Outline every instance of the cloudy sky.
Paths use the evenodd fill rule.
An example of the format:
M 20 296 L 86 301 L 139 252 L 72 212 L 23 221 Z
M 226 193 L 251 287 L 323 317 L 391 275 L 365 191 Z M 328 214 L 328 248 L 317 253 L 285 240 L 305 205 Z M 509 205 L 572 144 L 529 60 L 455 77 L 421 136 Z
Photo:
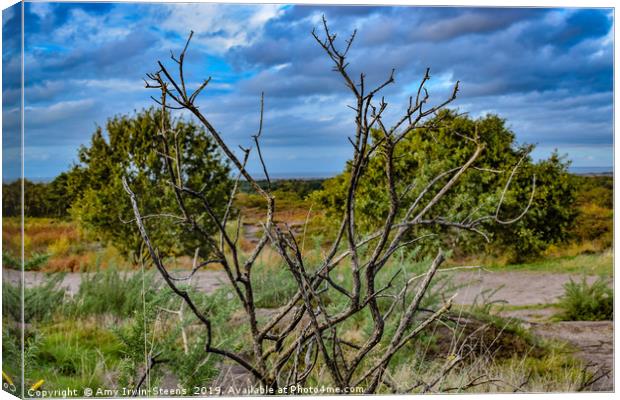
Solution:
M 396 84 L 385 92 L 393 116 L 402 109 L 427 67 L 431 67 L 430 95 L 437 103 L 447 95 L 456 79 L 461 80 L 461 92 L 452 106 L 476 118 L 492 112 L 504 117 L 520 143 L 536 143 L 535 158 L 547 157 L 555 148 L 568 155 L 576 167 L 611 167 L 613 158 L 613 11 L 609 9 L 453 8 L 179 4 L 25 3 L 25 55 L 26 175 L 33 178 L 53 177 L 74 162 L 77 148 L 110 116 L 134 112 L 152 104 L 141 77 L 156 70 L 157 59 L 169 62 L 170 49 L 178 53 L 191 29 L 196 33 L 188 54 L 186 78 L 193 86 L 210 75 L 214 79 L 197 103 L 230 143 L 249 145 L 258 125 L 260 91 L 265 91 L 264 155 L 270 170 L 279 175 L 323 175 L 340 171 L 351 150 L 346 137 L 352 133 L 353 117 L 347 90 L 310 34 L 324 13 L 332 27 L 344 38 L 355 28 L 359 33 L 350 55 L 352 73 L 366 72 L 369 82 L 380 82 L 396 67 Z M 11 76 L 20 65 L 10 50 L 19 28 L 18 15 L 10 10 L 3 12 L 4 58 L 4 104 L 18 104 L 19 90 Z M 15 129 L 16 111 L 5 107 L 5 132 Z M 255 159 L 250 168 L 259 170 Z

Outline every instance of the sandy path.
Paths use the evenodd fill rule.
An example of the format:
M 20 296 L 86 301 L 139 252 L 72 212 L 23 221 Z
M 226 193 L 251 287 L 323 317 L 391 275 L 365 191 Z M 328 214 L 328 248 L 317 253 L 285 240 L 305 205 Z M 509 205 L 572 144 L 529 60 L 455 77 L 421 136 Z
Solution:
M 565 341 L 578 350 L 573 354 L 585 362 L 591 372 L 599 375 L 603 375 L 601 379 L 592 385 L 592 390 L 603 391 L 613 391 L 613 356 L 613 321 L 561 321 L 563 322 L 543 323 L 536 323 L 532 324 L 531 328 L 537 335 L 548 338 Z
M 476 301 L 481 302 L 484 291 L 490 295 L 486 300 L 495 301 L 504 301 L 508 304 L 516 306 L 546 304 L 555 303 L 564 291 L 563 285 L 571 279 L 578 281 L 582 280 L 582 275 L 576 274 L 545 273 L 525 271 L 490 271 L 479 270 L 468 272 L 460 272 L 453 274 L 453 283 L 466 285 L 457 290 L 458 295 L 454 301 L 461 304 L 472 304 Z M 598 277 L 590 276 L 586 278 L 590 284 L 595 281 Z
M 464 286 L 457 290 L 458 294 L 454 302 L 462 304 L 473 304 L 476 300 L 481 302 L 483 293 L 497 290 L 493 295 L 488 297 L 487 300 L 501 300 L 516 306 L 554 303 L 563 294 L 563 285 L 571 279 L 577 280 L 582 279 L 580 275 L 503 271 L 491 272 L 481 271 L 461 272 L 451 273 L 453 283 Z M 210 294 L 228 281 L 226 275 L 223 271 L 203 270 L 197 272 L 194 276 L 193 281 L 200 289 Z M 66 273 L 61 285 L 72 294 L 77 292 L 83 275 L 87 275 L 90 273 L 74 273 Z M 27 287 L 37 286 L 45 280 L 49 274 L 33 271 L 24 272 Z M 14 284 L 20 280 L 20 272 L 16 270 L 3 269 L 3 278 Z M 170 272 L 175 276 L 182 277 L 188 272 L 179 270 Z M 593 282 L 597 277 L 588 277 L 588 281 Z M 125 272 L 131 274 L 138 272 Z
M 502 311 L 501 316 L 521 319 L 535 334 L 547 338 L 566 342 L 576 349 L 574 355 L 585 363 L 591 372 L 603 377 L 590 387 L 597 391 L 613 391 L 613 321 L 574 321 L 548 322 L 558 309 L 551 307 Z M 453 282 L 464 285 L 457 292 L 456 302 L 462 304 L 471 304 L 482 301 L 481 293 L 487 292 L 486 301 L 501 301 L 510 306 L 532 306 L 556 303 L 564 292 L 564 284 L 570 280 L 581 281 L 583 275 L 551 273 L 506 271 L 491 272 L 481 271 L 461 272 L 453 275 Z M 597 276 L 589 276 L 585 279 L 590 283 L 596 280 Z
M 193 284 L 199 289 L 207 293 L 212 293 L 227 281 L 227 277 L 224 271 L 200 271 L 193 276 L 192 280 Z M 60 286 L 66 289 L 69 294 L 74 295 L 78 291 L 83 276 L 91 273 L 80 273 L 73 272 L 66 273 Z M 48 278 L 49 274 L 33 271 L 25 271 L 24 275 L 26 287 L 34 287 L 40 285 Z M 3 269 L 3 279 L 13 284 L 17 284 L 21 279 L 19 271 L 15 270 Z M 187 275 L 188 271 L 171 271 L 171 275 L 175 277 L 182 277 Z M 131 275 L 139 272 L 124 272 Z

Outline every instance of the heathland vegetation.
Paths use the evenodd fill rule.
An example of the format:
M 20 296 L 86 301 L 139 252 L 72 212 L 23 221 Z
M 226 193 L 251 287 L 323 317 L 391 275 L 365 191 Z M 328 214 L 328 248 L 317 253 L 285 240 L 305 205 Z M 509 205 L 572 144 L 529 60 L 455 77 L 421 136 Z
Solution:
M 92 387 L 136 387 L 144 360 L 144 335 L 148 332 L 148 346 L 165 356 L 166 363 L 152 371 L 151 381 L 161 383 L 176 370 L 179 383 L 190 395 L 193 388 L 218 379 L 223 367 L 216 357 L 204 358 L 201 341 L 179 342 L 185 329 L 195 329 L 195 321 L 187 314 L 180 325 L 178 316 L 160 310 L 180 308 L 179 300 L 149 271 L 146 276 L 147 297 L 142 301 L 143 280 L 140 274 L 125 274 L 140 269 L 139 238 L 132 228 L 129 205 L 107 177 L 119 172 L 111 172 L 76 183 L 94 162 L 105 169 L 105 152 L 95 156 L 95 145 L 118 152 L 106 143 L 101 131 L 94 133 L 91 147 L 80 149 L 81 164 L 48 183 L 26 182 L 25 257 L 24 268 L 28 271 L 59 272 L 42 285 L 26 289 L 27 382 L 45 379 L 49 387 L 79 386 Z M 527 219 L 492 230 L 489 242 L 465 234 L 450 246 L 454 249 L 448 265 L 481 265 L 497 270 L 584 274 L 610 276 L 612 268 L 610 250 L 612 242 L 613 184 L 611 176 L 580 176 L 567 173 L 567 164 L 554 155 L 551 159 L 536 163 L 526 159 L 522 162 L 537 173 L 537 189 Z M 509 339 L 495 342 L 496 331 L 477 337 L 486 361 L 471 364 L 466 372 L 454 370 L 434 390 L 451 390 L 485 373 L 497 380 L 467 390 L 514 390 L 513 386 L 530 379 L 520 390 L 577 390 L 593 377 L 581 373 L 582 364 L 571 358 L 559 344 L 538 339 L 524 331 L 517 322 L 489 316 L 477 306 L 460 311 L 489 321 Z M 337 228 L 332 221 L 342 206 L 342 187 L 349 170 L 328 180 L 276 180 L 269 183 L 273 194 L 280 201 L 275 220 L 288 223 L 294 231 L 304 235 L 308 253 L 321 254 L 328 245 L 328 232 Z M 415 378 L 432 379 L 441 367 L 435 356 L 449 349 L 445 332 L 437 334 L 438 327 L 413 341 L 406 357 L 399 358 L 391 371 L 394 379 L 413 385 Z M 579 281 L 568 284 L 565 296 L 558 302 L 560 319 L 610 319 L 613 296 L 604 279 L 591 286 Z M 254 277 L 256 304 L 260 309 L 274 310 L 285 305 L 297 289 L 293 279 L 272 256 L 264 257 Z M 208 294 L 193 287 L 192 295 L 210 314 L 230 345 L 241 348 L 250 333 L 240 328 L 240 304 L 230 300 L 230 291 L 224 287 Z M 230 208 L 244 219 L 230 221 L 230 230 L 239 222 L 244 229 L 238 243 L 248 251 L 260 236 L 249 228 L 262 217 L 263 199 L 243 180 Z M 3 267 L 19 269 L 19 221 L 16 203 L 18 184 L 3 184 Z M 19 297 L 16 286 L 3 284 L 5 325 L 4 357 L 18 357 L 19 351 L 15 321 L 19 321 Z M 386 211 L 374 188 L 380 184 L 382 173 L 373 171 L 374 183 L 362 186 L 360 212 L 370 232 Z M 170 249 L 170 265 L 180 269 L 191 269 L 193 253 L 183 245 L 180 234 L 168 235 L 161 248 Z M 424 273 L 425 247 L 402 253 L 402 267 L 410 274 Z M 68 295 L 62 284 L 63 272 L 89 272 L 76 293 Z M 427 148 L 413 155 L 433 159 L 432 151 L 447 151 L 438 145 L 444 138 L 415 146 Z M 359 332 L 370 328 L 363 318 L 343 330 L 354 343 Z M 439 283 L 424 305 L 429 308 L 440 306 L 440 289 L 453 283 Z M 473 177 L 466 190 L 486 193 L 481 185 L 497 177 L 489 172 L 482 183 Z M 413 173 L 418 162 L 414 157 L 401 157 L 402 174 Z M 218 164 L 220 189 L 231 185 L 226 164 Z M 125 124 L 154 115 L 151 110 L 137 116 L 112 119 L 110 127 L 122 120 Z M 503 131 L 503 121 L 492 115 L 481 120 L 481 126 L 494 121 Z M 143 206 L 156 208 L 164 200 L 155 196 Z M 516 180 L 518 190 L 526 191 L 531 180 Z M 483 168 L 496 170 L 503 167 L 489 161 Z M 97 202 L 97 193 L 117 201 Z M 462 330 L 461 336 L 472 333 L 457 324 L 452 329 Z M 500 358 L 488 355 L 504 346 Z M 473 126 L 472 119 L 450 116 Z M 269 185 L 265 179 L 258 183 L 265 188 Z M 133 137 L 129 128 L 124 136 Z M 466 198 L 466 192 L 454 194 Z

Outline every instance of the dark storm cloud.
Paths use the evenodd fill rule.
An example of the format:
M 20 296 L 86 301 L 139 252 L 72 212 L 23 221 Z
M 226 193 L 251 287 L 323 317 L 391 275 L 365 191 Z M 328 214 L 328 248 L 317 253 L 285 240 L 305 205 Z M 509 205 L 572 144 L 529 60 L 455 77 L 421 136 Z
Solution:
M 592 38 L 598 38 L 606 35 L 610 30 L 612 26 L 612 18 L 608 11 L 597 9 L 575 10 L 571 15 L 566 18 L 565 23 L 557 25 L 548 24 L 544 25 L 531 25 L 524 31 L 520 37 L 522 41 L 534 47 L 544 45 L 548 45 L 563 50 L 571 47 L 585 40 Z
M 607 10 L 577 11 L 552 30 L 543 20 L 545 15 L 553 11 L 544 9 L 446 9 L 434 10 L 430 18 L 423 14 L 430 9 L 408 8 L 394 8 L 383 14 L 377 13 L 370 19 L 357 21 L 358 35 L 356 44 L 351 54 L 352 69 L 362 69 L 370 75 L 378 78 L 394 66 L 405 79 L 412 79 L 428 65 L 438 72 L 451 71 L 455 78 L 478 88 L 470 95 L 476 95 L 533 90 L 546 90 L 567 85 L 583 90 L 602 90 L 611 88 L 612 71 L 610 57 L 591 57 L 599 51 L 610 53 L 612 47 L 602 48 L 598 43 L 590 45 L 582 42 L 606 36 L 611 28 Z M 290 31 L 277 20 L 268 24 L 265 36 L 252 45 L 230 51 L 233 58 L 242 60 L 246 66 L 272 67 L 284 63 L 293 63 L 290 67 L 282 71 L 279 80 L 284 90 L 291 92 L 286 77 L 294 75 L 312 76 L 325 73 L 328 62 L 308 33 L 314 25 L 307 14 L 304 23 L 300 23 Z M 545 51 L 546 46 L 563 47 L 568 41 L 573 45 L 562 54 Z M 314 14 L 329 13 L 329 8 L 319 10 L 312 8 Z M 510 29 L 516 23 L 527 24 L 523 29 Z M 330 21 L 332 26 L 341 27 L 338 18 Z M 594 24 L 589 31 L 583 32 L 589 21 Z M 547 32 L 544 37 L 530 27 Z M 339 29 L 338 33 L 345 38 L 348 32 Z M 323 85 L 327 93 L 332 86 Z M 529 41 L 521 41 L 525 35 Z M 488 34 L 500 30 L 497 34 Z
M 378 84 L 396 67 L 396 84 L 383 91 L 391 108 L 385 117 L 394 117 L 415 89 L 426 67 L 431 67 L 430 99 L 437 103 L 448 95 L 455 80 L 460 80 L 462 89 L 454 106 L 476 117 L 492 112 L 506 118 L 520 142 L 538 142 L 542 157 L 552 148 L 565 149 L 579 165 L 610 164 L 612 136 L 613 42 L 613 12 L 606 9 L 411 7 L 227 5 L 28 3 L 25 10 L 31 33 L 27 37 L 26 96 L 33 118 L 29 135 L 40 155 L 55 141 L 72 146 L 87 142 L 96 124 L 103 125 L 107 117 L 152 105 L 149 92 L 141 88 L 140 78 L 154 69 L 156 59 L 169 60 L 169 49 L 179 52 L 190 29 L 197 31 L 188 56 L 188 79 L 195 83 L 211 74 L 214 84 L 199 100 L 200 106 L 234 144 L 249 144 L 256 129 L 260 92 L 266 92 L 265 152 L 276 172 L 286 172 L 287 160 L 295 159 L 297 171 L 310 171 L 319 164 L 322 170 L 338 171 L 351 150 L 347 140 L 354 122 L 347 106 L 352 98 L 331 63 L 310 33 L 314 27 L 320 32 L 322 15 L 326 16 L 341 45 L 355 28 L 359 32 L 350 53 L 350 75 L 366 74 L 368 86 Z M 14 101 L 20 92 L 5 90 L 5 99 Z M 16 26 L 3 24 L 3 30 L 10 33 Z M 16 65 L 5 64 L 6 72 Z

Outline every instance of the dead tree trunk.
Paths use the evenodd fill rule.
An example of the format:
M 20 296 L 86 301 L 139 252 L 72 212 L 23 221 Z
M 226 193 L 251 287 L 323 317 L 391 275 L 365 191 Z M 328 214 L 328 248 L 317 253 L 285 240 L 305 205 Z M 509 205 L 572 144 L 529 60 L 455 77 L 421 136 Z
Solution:
M 346 206 L 332 244 L 319 265 L 308 266 L 296 237 L 286 225 L 274 221 L 276 199 L 269 188 L 263 189 L 245 167 L 252 148 L 242 148 L 241 158 L 235 154 L 209 119 L 195 104 L 196 97 L 209 85 L 210 77 L 191 93 L 187 91 L 184 75 L 184 58 L 191 40 L 192 33 L 178 58 L 171 56 L 178 69 L 176 74 L 160 61 L 158 71 L 148 75 L 146 87 L 159 90 L 159 98 L 153 98 L 162 108 L 162 122 L 156 141 L 169 175 L 169 183 L 174 191 L 179 218 L 188 228 L 200 234 L 212 250 L 213 259 L 196 265 L 191 274 L 211 263 L 219 263 L 228 276 L 229 282 L 245 311 L 252 338 L 250 359 L 214 345 L 211 319 L 197 307 L 187 291 L 180 289 L 151 240 L 136 200 L 137 195 L 127 181 L 122 180 L 133 206 L 135 221 L 153 263 L 171 289 L 185 301 L 187 307 L 203 325 L 206 338 L 205 352 L 219 355 L 238 363 L 266 387 L 275 388 L 303 384 L 311 374 L 322 367 L 328 372 L 330 384 L 340 388 L 362 386 L 368 394 L 376 392 L 386 379 L 384 374 L 395 354 L 450 309 L 453 299 L 447 299 L 441 307 L 429 314 L 421 314 L 420 305 L 444 259 L 440 250 L 417 286 L 407 284 L 399 293 L 388 295 L 396 275 L 384 287 L 377 287 L 377 277 L 397 250 L 425 239 L 408 237 L 415 226 L 448 227 L 485 234 L 478 228 L 483 221 L 494 220 L 500 223 L 516 222 L 499 220 L 499 212 L 503 196 L 494 215 L 464 222 L 438 218 L 428 219 L 429 212 L 459 181 L 460 177 L 474 166 L 485 147 L 477 137 L 467 137 L 474 145 L 467 161 L 457 168 L 443 172 L 430 181 L 413 202 L 404 204 L 393 171 L 395 150 L 406 136 L 424 134 L 428 119 L 456 99 L 459 88 L 457 81 L 450 97 L 434 106 L 428 106 L 429 94 L 425 87 L 430 77 L 428 69 L 416 92 L 411 96 L 406 112 L 389 127 L 382 117 L 388 105 L 379 95 L 385 87 L 394 83 L 394 69 L 378 87 L 368 87 L 363 73 L 355 80 L 349 73 L 347 57 L 356 36 L 355 31 L 340 49 L 324 18 L 321 33 L 312 31 L 313 37 L 329 58 L 354 99 L 355 131 L 349 139 L 353 147 L 350 175 L 347 188 Z M 176 133 L 166 125 L 165 113 L 179 109 L 188 111 L 200 121 L 239 173 L 224 215 L 217 215 L 199 188 L 189 187 L 184 179 Z M 267 324 L 258 322 L 251 274 L 257 258 L 267 245 L 275 249 L 295 279 L 298 291 Z M 379 230 L 365 237 L 358 233 L 355 214 L 359 183 L 370 159 L 380 155 L 385 163 L 389 212 Z M 243 178 L 265 199 L 266 205 L 261 238 L 250 253 L 244 255 L 238 246 L 239 223 L 235 234 L 230 235 L 226 229 L 238 183 Z M 362 345 L 352 344 L 341 337 L 339 330 L 343 322 L 364 310 L 369 310 L 374 328 Z M 346 297 L 347 305 L 337 313 L 330 312 L 323 302 L 325 291 L 336 291 Z M 346 262 L 350 263 L 351 284 L 348 288 L 338 284 L 330 275 L 335 268 Z M 263 122 L 263 101 L 261 97 L 259 128 L 253 139 L 265 176 L 270 179 L 260 148 Z M 185 205 L 188 198 L 200 200 L 211 221 L 198 220 Z M 219 241 L 204 228 L 206 223 L 214 224 L 219 232 Z M 397 321 L 395 330 L 386 337 L 386 322 L 389 318 Z M 383 311 L 378 303 L 379 298 L 391 298 L 391 305 Z M 380 133 L 380 139 L 371 140 L 371 129 Z

